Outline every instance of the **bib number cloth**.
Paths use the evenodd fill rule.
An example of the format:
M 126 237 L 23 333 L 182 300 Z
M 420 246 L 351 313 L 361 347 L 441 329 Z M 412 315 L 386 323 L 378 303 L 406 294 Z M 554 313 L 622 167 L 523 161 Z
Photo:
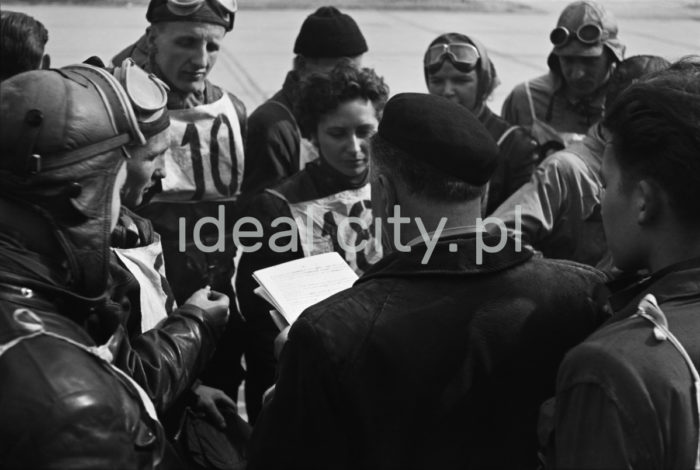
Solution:
M 144 332 L 154 328 L 160 322 L 168 316 L 166 306 L 170 300 L 163 287 L 166 278 L 163 257 L 163 251 L 159 235 L 155 233 L 154 242 L 146 246 L 127 249 L 113 248 L 114 252 L 139 283 L 139 296 L 141 312 L 141 331 Z
M 359 276 L 382 257 L 381 242 L 375 237 L 370 198 L 370 185 L 368 184 L 361 188 L 337 193 L 320 199 L 288 204 L 298 229 L 302 249 L 305 256 L 309 256 L 336 251 Z
M 244 152 L 239 120 L 234 106 L 226 92 L 222 98 L 213 103 L 199 106 L 194 108 L 170 111 L 170 146 L 165 155 L 165 164 L 166 176 L 162 181 L 163 191 L 152 199 L 160 202 L 234 199 L 239 195 L 244 172 Z

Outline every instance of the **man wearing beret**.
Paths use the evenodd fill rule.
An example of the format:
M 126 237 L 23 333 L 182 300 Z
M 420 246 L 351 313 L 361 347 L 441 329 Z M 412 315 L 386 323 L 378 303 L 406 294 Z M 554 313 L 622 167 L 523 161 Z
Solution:
M 529 244 L 548 258 L 568 259 L 610 271 L 610 259 L 600 213 L 600 204 L 603 193 L 601 170 L 606 134 L 601 121 L 591 127 L 581 142 L 576 142 L 565 149 L 554 153 L 540 163 L 528 182 L 514 193 L 495 210 L 493 217 L 500 219 L 510 230 L 514 230 Z M 647 74 L 667 68 L 670 63 L 661 57 L 644 55 L 629 57 L 620 63 L 613 74 L 607 87 L 606 102 L 611 103 L 627 87 Z
M 167 105 L 171 121 L 169 148 L 165 155 L 165 177 L 161 181 L 162 191 L 155 195 L 149 203 L 137 210 L 138 214 L 151 220 L 155 229 L 162 237 L 166 275 L 178 304 L 182 304 L 192 293 L 206 286 L 234 298 L 231 281 L 234 271 L 233 258 L 236 252 L 231 233 L 238 213 L 237 200 L 240 194 L 243 176 L 246 112 L 242 102 L 233 95 L 208 81 L 207 77 L 216 63 L 225 34 L 233 29 L 236 10 L 236 0 L 151 0 L 145 17 L 150 23 L 147 33 L 147 60 L 144 67 L 170 86 Z M 242 347 L 240 316 L 233 314 L 205 381 L 235 397 L 242 377 L 240 362 Z M 138 44 L 123 52 L 135 55 L 138 63 L 139 49 Z M 194 230 L 195 224 L 203 220 L 222 222 L 200 225 L 201 230 Z
M 606 88 L 615 66 L 623 59 L 625 47 L 618 38 L 618 25 L 613 15 L 595 1 L 585 0 L 571 3 L 561 13 L 556 28 L 549 34 L 553 48 L 547 60 L 550 71 L 544 75 L 516 86 L 504 102 L 501 115 L 508 121 L 528 128 L 541 145 L 550 145 L 554 148 L 561 148 L 582 139 L 590 127 L 602 118 Z
M 469 110 L 436 95 L 400 94 L 388 101 L 378 131 L 371 143 L 372 205 L 381 227 L 386 255 L 348 289 L 306 310 L 291 328 L 281 358 L 280 373 L 274 394 L 259 417 L 251 442 L 250 469 L 284 468 L 325 469 L 397 469 L 534 468 L 536 464 L 536 420 L 539 404 L 553 392 L 557 367 L 565 352 L 586 337 L 602 320 L 601 310 L 592 299 L 596 285 L 605 278 L 598 272 L 584 265 L 537 258 L 511 238 L 485 235 L 479 228 L 485 187 L 497 165 L 498 149 L 489 133 Z M 481 245 L 498 248 L 485 251 Z
M 288 73 L 281 89 L 252 113 L 249 120 L 246 153 L 246 171 L 243 188 L 246 193 L 272 186 L 276 182 L 299 171 L 307 162 L 317 158 L 316 149 L 308 140 L 301 137 L 298 112 L 293 105 L 294 97 L 298 91 L 300 82 L 303 77 L 315 72 L 327 73 L 340 61 L 347 58 L 357 65 L 361 66 L 362 55 L 368 51 L 368 47 L 361 31 L 352 17 L 331 6 L 324 6 L 306 18 L 295 41 L 293 70 Z

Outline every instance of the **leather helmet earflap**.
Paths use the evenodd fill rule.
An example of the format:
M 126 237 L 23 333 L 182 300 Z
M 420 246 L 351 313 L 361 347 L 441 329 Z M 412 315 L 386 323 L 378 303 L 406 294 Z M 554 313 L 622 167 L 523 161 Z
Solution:
M 143 141 L 127 96 L 117 81 L 107 71 L 84 65 L 66 70 L 40 70 L 23 73 L 4 81 L 0 90 L 0 114 L 3 122 L 0 128 L 0 196 L 37 208 L 54 228 L 54 234 L 64 249 L 73 281 L 72 290 L 86 297 L 98 297 L 104 294 L 108 277 L 110 229 L 113 190 L 117 173 L 126 159 L 122 146 Z

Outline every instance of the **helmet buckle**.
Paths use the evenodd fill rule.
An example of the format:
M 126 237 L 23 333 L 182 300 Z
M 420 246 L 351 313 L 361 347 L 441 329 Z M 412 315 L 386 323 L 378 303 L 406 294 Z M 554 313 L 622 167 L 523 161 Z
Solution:
M 26 159 L 25 172 L 31 175 L 35 175 L 41 172 L 42 165 L 41 164 L 41 156 L 38 154 L 30 154 Z

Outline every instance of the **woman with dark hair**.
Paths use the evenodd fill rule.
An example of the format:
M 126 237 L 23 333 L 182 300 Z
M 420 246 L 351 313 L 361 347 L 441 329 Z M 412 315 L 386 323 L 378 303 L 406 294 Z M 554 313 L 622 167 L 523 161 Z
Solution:
M 442 96 L 472 111 L 489 131 L 501 150 L 501 162 L 489 184 L 486 208 L 486 214 L 490 214 L 511 194 L 528 181 L 538 161 L 537 144 L 527 131 L 518 126 L 512 126 L 489 109 L 486 102 L 500 82 L 497 76 L 495 68 L 482 44 L 470 37 L 459 33 L 445 33 L 431 42 L 424 56 L 424 70 L 427 87 L 430 94 Z
M 337 251 L 359 275 L 382 256 L 379 240 L 374 240 L 371 220 L 370 187 L 368 181 L 369 139 L 376 132 L 383 107 L 387 100 L 389 91 L 384 81 L 368 68 L 359 69 L 343 61 L 327 75 L 314 74 L 303 80 L 295 105 L 302 135 L 311 142 L 318 157 L 299 172 L 260 194 L 251 201 L 247 213 L 263 226 L 263 235 L 259 249 L 243 253 L 236 274 L 236 291 L 242 313 L 247 320 L 249 339 L 246 354 L 247 373 L 246 384 L 246 401 L 251 424 L 260 412 L 262 394 L 274 381 L 273 341 L 279 332 L 269 314 L 270 306 L 252 291 L 258 286 L 251 276 L 254 271 L 298 258 Z

